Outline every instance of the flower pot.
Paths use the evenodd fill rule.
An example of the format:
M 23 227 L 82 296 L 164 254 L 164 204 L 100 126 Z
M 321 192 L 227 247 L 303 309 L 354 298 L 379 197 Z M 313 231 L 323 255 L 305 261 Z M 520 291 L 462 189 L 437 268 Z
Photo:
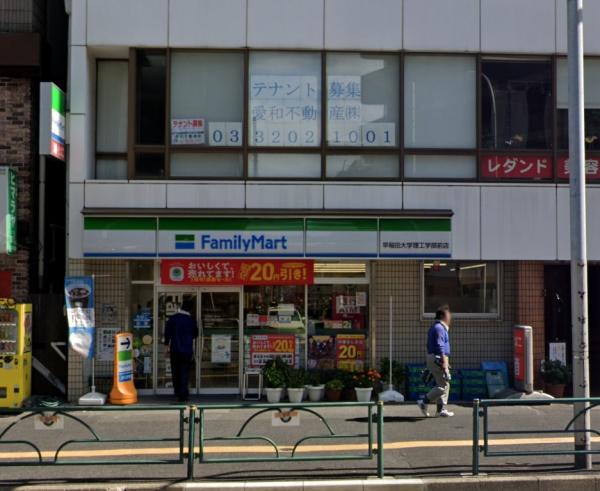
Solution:
M 328 401 L 332 402 L 336 402 L 340 401 L 342 395 L 342 391 L 340 390 L 329 389 L 325 389 L 325 396 Z
M 303 386 L 302 388 L 288 388 L 287 391 L 288 397 L 290 402 L 293 403 L 301 403 L 304 393 L 305 388 L 304 390 Z
M 318 402 L 322 400 L 324 396 L 325 389 L 325 385 L 318 385 L 316 386 L 309 386 L 308 389 L 308 396 L 310 401 L 313 402 Z
M 277 403 L 281 401 L 282 396 L 283 392 L 283 388 L 266 388 L 265 390 L 267 398 L 268 403 Z
M 305 400 L 309 398 L 309 393 L 310 385 L 305 385 L 304 388 L 303 396 L 303 400 Z
M 358 402 L 368 402 L 371 400 L 373 389 L 372 387 L 364 388 L 360 387 L 356 387 L 355 390 L 356 394 L 356 398 Z
M 356 401 L 356 393 L 354 389 L 352 388 L 344 388 L 342 391 L 342 399 L 348 401 Z
M 544 386 L 545 392 L 552 396 L 556 398 L 560 398 L 564 397 L 565 389 L 565 384 L 554 384 L 546 382 L 545 382 Z

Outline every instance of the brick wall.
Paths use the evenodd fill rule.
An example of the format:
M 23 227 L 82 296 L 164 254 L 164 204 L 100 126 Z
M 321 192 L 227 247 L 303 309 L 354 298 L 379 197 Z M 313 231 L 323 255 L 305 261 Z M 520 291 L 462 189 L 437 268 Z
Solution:
M 533 332 L 534 372 L 536 387 L 540 386 L 541 379 L 538 375 L 541 361 L 545 356 L 545 327 L 544 304 L 544 266 L 542 262 L 534 262 L 530 261 L 517 263 L 517 288 L 519 293 L 517 301 L 517 323 L 532 326 Z
M 36 137 L 34 133 L 37 127 L 33 119 L 32 88 L 32 82 L 27 79 L 17 79 L 0 77 L 0 165 L 8 165 L 17 171 L 18 189 L 18 225 L 30 224 L 33 218 L 32 207 L 32 171 L 33 145 Z M 18 301 L 24 301 L 28 299 L 29 293 L 29 272 L 30 250 L 19 242 L 17 254 L 12 256 L 0 255 L 0 269 L 13 272 L 12 290 L 14 298 Z
M 377 367 L 381 358 L 388 356 L 389 318 L 389 295 L 393 300 L 393 358 L 403 363 L 424 363 L 426 348 L 426 334 L 432 319 L 423 319 L 421 311 L 421 264 L 417 261 L 382 261 L 374 264 L 375 278 L 372 289 L 375 305 L 376 346 L 375 355 Z M 511 369 L 512 361 L 512 329 L 516 316 L 516 277 L 517 267 L 515 262 L 502 262 L 501 283 L 501 313 L 498 319 L 483 319 L 454 318 L 451 331 L 452 347 L 451 363 L 456 368 L 478 368 L 483 360 L 506 361 Z

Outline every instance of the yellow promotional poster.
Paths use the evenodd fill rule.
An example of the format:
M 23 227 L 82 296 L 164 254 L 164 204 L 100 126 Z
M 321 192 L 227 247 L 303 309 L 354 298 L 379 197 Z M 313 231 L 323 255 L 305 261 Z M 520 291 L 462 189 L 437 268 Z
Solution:
M 120 333 L 115 336 L 114 351 L 114 372 L 113 387 L 110 394 L 110 402 L 114 404 L 125 405 L 137 403 L 137 392 L 134 385 L 133 378 L 133 333 Z
M 366 343 L 366 339 L 364 335 L 352 335 L 340 334 L 336 336 L 336 348 L 337 368 L 339 369 L 353 371 L 360 371 L 364 370 L 365 363 Z
M 32 304 L 15 304 L 12 300 L 0 299 L 0 407 L 21 407 L 31 394 L 31 376 L 32 356 L 31 352 L 32 342 Z

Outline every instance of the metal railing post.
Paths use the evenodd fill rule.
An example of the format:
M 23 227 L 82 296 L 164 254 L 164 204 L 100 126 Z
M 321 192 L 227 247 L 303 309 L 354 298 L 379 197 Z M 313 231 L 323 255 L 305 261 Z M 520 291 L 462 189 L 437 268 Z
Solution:
M 190 406 L 189 411 L 188 443 L 187 468 L 187 479 L 190 480 L 194 479 L 195 442 L 196 406 Z
M 472 451 L 472 474 L 475 476 L 479 475 L 479 438 L 479 414 L 480 402 L 478 398 L 473 401 L 473 444 Z
M 383 401 L 378 401 L 377 404 L 377 478 L 384 478 L 384 439 L 383 435 L 384 417 L 384 405 Z

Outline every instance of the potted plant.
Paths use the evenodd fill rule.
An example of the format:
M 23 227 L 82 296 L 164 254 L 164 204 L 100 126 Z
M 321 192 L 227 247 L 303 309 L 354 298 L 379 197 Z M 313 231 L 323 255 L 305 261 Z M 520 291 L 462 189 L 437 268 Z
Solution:
M 305 375 L 303 369 L 298 369 L 290 368 L 287 373 L 287 391 L 288 397 L 290 402 L 295 403 L 301 403 L 304 395 L 305 387 Z
M 325 385 L 321 383 L 321 374 L 319 371 L 315 371 L 310 374 L 309 378 L 310 382 L 308 386 L 308 397 L 311 402 L 318 402 L 322 400 L 324 396 L 325 392 Z
M 355 383 L 355 389 L 357 401 L 362 402 L 367 402 L 371 400 L 373 389 L 375 385 L 379 383 L 381 376 L 376 370 L 372 369 L 355 374 L 353 378 Z
M 339 370 L 337 373 L 336 378 L 340 380 L 343 384 L 342 395 L 342 400 L 352 401 L 356 401 L 355 383 L 354 376 L 353 372 L 346 370 Z
M 282 396 L 286 381 L 285 370 L 285 362 L 277 358 L 268 362 L 263 369 L 263 376 L 265 383 L 265 390 L 267 397 L 267 401 L 270 403 L 277 403 L 281 401 Z
M 333 402 L 338 402 L 341 398 L 342 392 L 344 385 L 342 381 L 338 379 L 333 379 L 325 384 L 325 396 L 328 401 Z
M 565 365 L 559 360 L 553 360 L 551 361 L 545 360 L 542 365 L 542 371 L 544 382 L 544 388 L 546 393 L 558 398 L 564 397 L 565 390 L 565 386 L 569 383 L 571 374 L 569 367 Z

